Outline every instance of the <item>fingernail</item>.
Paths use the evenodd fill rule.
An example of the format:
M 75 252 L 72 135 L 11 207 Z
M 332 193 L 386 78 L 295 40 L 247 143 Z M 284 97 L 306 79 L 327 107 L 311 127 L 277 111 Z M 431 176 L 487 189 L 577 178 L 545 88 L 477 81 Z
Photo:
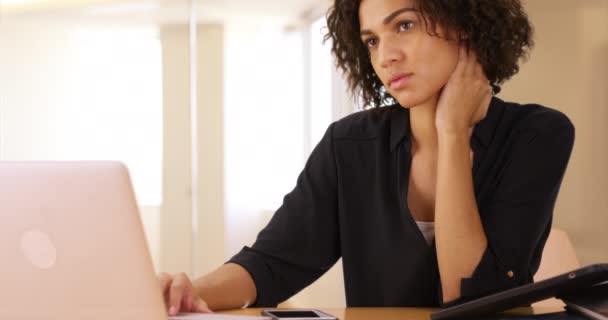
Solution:
M 169 315 L 173 316 L 176 315 L 177 312 L 176 307 L 172 306 L 173 307 L 170 307 L 169 311 Z

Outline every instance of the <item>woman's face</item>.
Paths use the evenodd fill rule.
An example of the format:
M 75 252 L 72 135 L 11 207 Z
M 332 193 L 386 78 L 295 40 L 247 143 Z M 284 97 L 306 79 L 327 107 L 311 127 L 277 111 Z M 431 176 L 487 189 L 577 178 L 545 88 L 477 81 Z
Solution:
M 447 40 L 447 36 L 441 26 L 437 26 L 437 36 L 432 36 L 427 31 L 425 23 L 414 9 L 415 0 L 362 0 L 359 10 L 359 16 L 361 28 L 361 39 L 368 48 L 372 65 L 377 75 L 391 95 L 403 106 L 409 108 L 422 104 L 432 99 L 436 99 L 458 63 L 459 42 L 452 40 Z

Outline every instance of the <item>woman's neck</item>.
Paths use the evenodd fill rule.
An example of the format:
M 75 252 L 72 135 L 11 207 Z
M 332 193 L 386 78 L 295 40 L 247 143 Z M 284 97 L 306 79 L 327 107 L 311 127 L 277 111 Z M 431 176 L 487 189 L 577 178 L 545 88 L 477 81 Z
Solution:
M 429 152 L 436 153 L 438 149 L 438 136 L 435 119 L 436 117 L 436 109 L 439 97 L 436 96 L 423 103 L 409 109 L 410 115 L 410 122 L 412 141 L 412 152 L 423 151 L 425 154 Z M 474 127 L 469 127 L 469 137 L 472 135 Z
M 438 97 L 434 97 L 415 107 L 410 108 L 410 123 L 413 146 L 417 149 L 423 149 L 431 151 L 438 149 L 437 132 L 435 121 L 436 111 L 436 106 L 438 101 Z

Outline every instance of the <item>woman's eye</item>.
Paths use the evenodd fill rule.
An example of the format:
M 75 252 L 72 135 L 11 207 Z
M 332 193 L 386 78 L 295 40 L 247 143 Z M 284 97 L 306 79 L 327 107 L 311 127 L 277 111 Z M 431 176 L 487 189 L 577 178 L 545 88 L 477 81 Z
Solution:
M 374 47 L 377 43 L 377 39 L 372 39 L 374 38 L 366 40 L 365 39 L 364 43 L 366 46 L 366 47 L 370 48 Z
M 400 22 L 398 26 L 400 32 L 408 30 L 414 27 L 414 22 L 410 21 L 403 21 L 405 22 Z

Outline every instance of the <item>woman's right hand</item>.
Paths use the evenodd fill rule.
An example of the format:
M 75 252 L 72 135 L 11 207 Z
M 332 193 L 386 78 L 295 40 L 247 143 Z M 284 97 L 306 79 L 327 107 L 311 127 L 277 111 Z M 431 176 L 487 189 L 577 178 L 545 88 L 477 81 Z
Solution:
M 158 277 L 166 306 L 168 311 L 169 316 L 174 316 L 181 312 L 206 313 L 211 313 L 212 311 L 208 308 L 207 304 L 196 292 L 191 281 L 186 274 L 182 273 L 172 275 L 165 273 L 160 273 Z

